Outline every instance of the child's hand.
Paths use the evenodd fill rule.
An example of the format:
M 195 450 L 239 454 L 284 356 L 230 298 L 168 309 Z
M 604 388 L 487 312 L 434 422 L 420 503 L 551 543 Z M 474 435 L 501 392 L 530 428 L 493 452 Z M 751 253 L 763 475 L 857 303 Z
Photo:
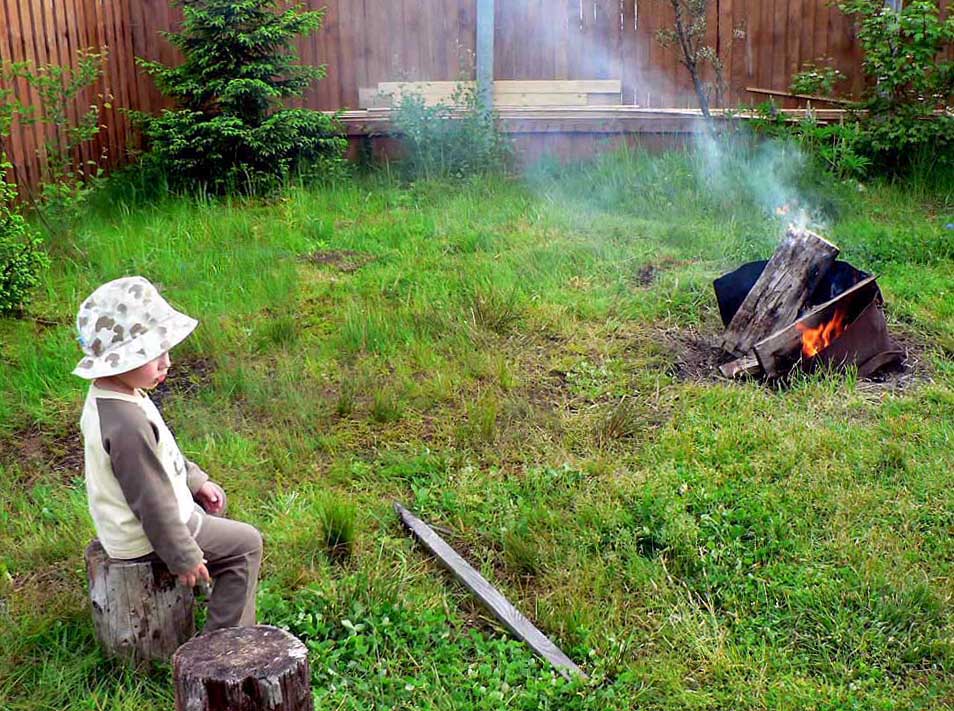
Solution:
M 217 485 L 210 481 L 206 481 L 195 494 L 194 497 L 207 513 L 213 515 L 217 515 L 223 511 L 225 499 L 224 491 Z
M 178 575 L 178 580 L 183 586 L 190 587 L 195 587 L 199 581 L 211 582 L 211 577 L 203 559 L 193 570 L 187 571 Z

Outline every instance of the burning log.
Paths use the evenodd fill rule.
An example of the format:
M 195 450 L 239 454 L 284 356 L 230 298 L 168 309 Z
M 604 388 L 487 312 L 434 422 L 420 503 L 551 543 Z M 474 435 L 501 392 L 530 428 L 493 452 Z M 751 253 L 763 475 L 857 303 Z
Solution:
M 801 318 L 777 331 L 754 346 L 755 354 L 767 377 L 776 377 L 783 374 L 801 356 L 806 362 L 825 352 L 833 343 L 837 343 L 865 309 L 875 302 L 880 302 L 880 291 L 876 283 L 876 277 L 870 276 L 833 299 L 818 306 Z M 875 342 L 868 339 L 872 352 L 867 355 L 866 359 L 876 352 L 895 349 L 892 342 L 886 343 L 880 339 Z M 887 339 L 886 326 L 883 333 Z
M 738 356 L 744 356 L 750 352 L 755 344 L 773 333 L 783 324 L 787 325 L 796 320 L 802 307 L 834 262 L 839 252 L 837 247 L 813 232 L 792 227 L 786 233 L 786 238 L 776 251 L 728 325 L 722 345 L 725 350 Z

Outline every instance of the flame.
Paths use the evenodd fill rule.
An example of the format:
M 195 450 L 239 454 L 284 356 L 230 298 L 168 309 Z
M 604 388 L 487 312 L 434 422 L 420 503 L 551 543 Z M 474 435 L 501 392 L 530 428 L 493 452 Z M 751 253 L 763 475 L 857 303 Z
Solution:
M 802 353 L 805 358 L 813 357 L 826 348 L 845 331 L 846 312 L 839 306 L 830 320 L 813 328 L 808 327 L 803 324 L 796 324 L 796 328 L 802 336 Z

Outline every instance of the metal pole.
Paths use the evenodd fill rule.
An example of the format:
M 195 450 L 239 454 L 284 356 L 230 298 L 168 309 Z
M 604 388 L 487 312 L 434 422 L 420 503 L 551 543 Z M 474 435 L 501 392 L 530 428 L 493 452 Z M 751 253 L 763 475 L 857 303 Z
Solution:
M 482 109 L 488 111 L 493 109 L 494 49 L 494 0 L 477 0 L 476 74 L 478 100 Z

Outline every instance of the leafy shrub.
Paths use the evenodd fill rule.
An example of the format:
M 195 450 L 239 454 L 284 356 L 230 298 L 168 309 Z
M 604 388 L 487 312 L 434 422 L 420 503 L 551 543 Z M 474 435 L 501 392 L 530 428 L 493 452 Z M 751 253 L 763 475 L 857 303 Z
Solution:
M 783 115 L 776 112 L 771 104 L 764 104 L 756 108 L 757 118 L 751 123 L 757 132 L 774 138 L 785 139 L 792 138 L 813 157 L 821 166 L 840 177 L 847 178 L 863 178 L 872 166 L 872 161 L 867 152 L 865 132 L 861 123 L 855 121 L 833 124 L 822 124 L 810 115 L 795 124 L 788 123 Z
M 856 16 L 860 27 L 858 35 L 864 51 L 864 69 L 870 80 L 861 105 L 869 113 L 861 118 L 866 150 L 883 166 L 908 165 L 913 147 L 932 145 L 938 158 L 950 160 L 951 149 L 954 145 L 954 118 L 949 113 L 954 104 L 954 59 L 939 60 L 954 46 L 954 14 L 942 21 L 938 3 L 931 0 L 915 0 L 896 10 L 877 0 L 847 0 L 838 5 L 842 11 Z M 947 115 L 936 115 L 936 109 L 948 109 Z
M 845 79 L 845 75 L 834 67 L 817 66 L 813 63 L 808 63 L 802 66 L 801 71 L 794 76 L 790 87 L 793 92 L 799 94 L 814 94 L 829 96 L 833 93 L 835 85 Z
M 796 138 L 817 152 L 822 161 L 839 174 L 858 177 L 875 169 L 892 173 L 907 172 L 926 157 L 934 164 L 951 164 L 954 153 L 954 60 L 950 59 L 954 41 L 954 14 L 942 20 L 938 3 L 933 0 L 915 0 L 897 9 L 879 0 L 844 0 L 837 5 L 842 12 L 853 16 L 859 28 L 858 35 L 864 54 L 863 68 L 867 79 L 862 97 L 850 106 L 850 113 L 844 125 L 822 126 L 813 121 L 801 123 L 793 131 Z M 809 64 L 793 78 L 792 89 L 797 92 L 831 94 L 834 86 L 843 76 L 834 68 Z M 786 129 L 780 121 L 768 120 L 759 127 L 777 135 Z
M 459 83 L 449 103 L 441 102 L 428 106 L 423 96 L 412 92 L 404 93 L 392 113 L 392 122 L 401 134 L 407 153 L 401 164 L 406 179 L 453 178 L 503 171 L 509 167 L 512 157 L 512 145 L 498 129 L 496 114 L 481 107 L 475 85 Z
M 172 187 L 192 189 L 200 185 L 216 193 L 238 190 L 260 192 L 274 189 L 294 170 L 324 174 L 339 164 L 345 145 L 334 118 L 318 111 L 279 108 L 284 98 L 300 96 L 311 83 L 325 76 L 325 68 L 295 65 L 294 37 L 319 30 L 324 11 L 303 11 L 298 7 L 279 9 L 278 0 L 173 0 L 184 11 L 182 33 L 166 35 L 186 58 L 180 66 L 172 67 L 140 59 L 139 64 L 154 77 L 162 92 L 176 101 L 180 108 L 152 116 L 135 111 L 132 116 L 142 126 L 149 150 L 148 158 L 164 169 Z
M 31 291 L 38 285 L 40 272 L 48 265 L 48 260 L 42 249 L 42 242 L 36 234 L 30 232 L 22 216 L 15 209 L 17 194 L 15 186 L 5 181 L 2 176 L 11 168 L 4 155 L 0 153 L 0 314 L 9 314 L 18 312 L 28 303 Z
M 92 191 L 100 174 L 99 164 L 94 159 L 78 166 L 74 159 L 79 148 L 93 139 L 101 131 L 100 117 L 101 109 L 110 107 L 111 96 L 102 94 L 73 120 L 72 110 L 78 99 L 93 86 L 103 73 L 107 52 L 103 47 L 99 52 L 80 50 L 74 67 L 49 64 L 34 66 L 27 62 L 10 63 L 0 67 L 0 81 L 10 85 L 17 79 L 25 80 L 40 98 L 37 105 L 25 105 L 8 90 L 1 96 L 6 122 L 16 114 L 21 125 L 41 124 L 52 129 L 44 132 L 43 150 L 45 155 L 43 180 L 38 199 L 29 194 L 30 200 L 42 225 L 51 235 L 61 236 L 69 233 L 77 222 L 81 208 Z

